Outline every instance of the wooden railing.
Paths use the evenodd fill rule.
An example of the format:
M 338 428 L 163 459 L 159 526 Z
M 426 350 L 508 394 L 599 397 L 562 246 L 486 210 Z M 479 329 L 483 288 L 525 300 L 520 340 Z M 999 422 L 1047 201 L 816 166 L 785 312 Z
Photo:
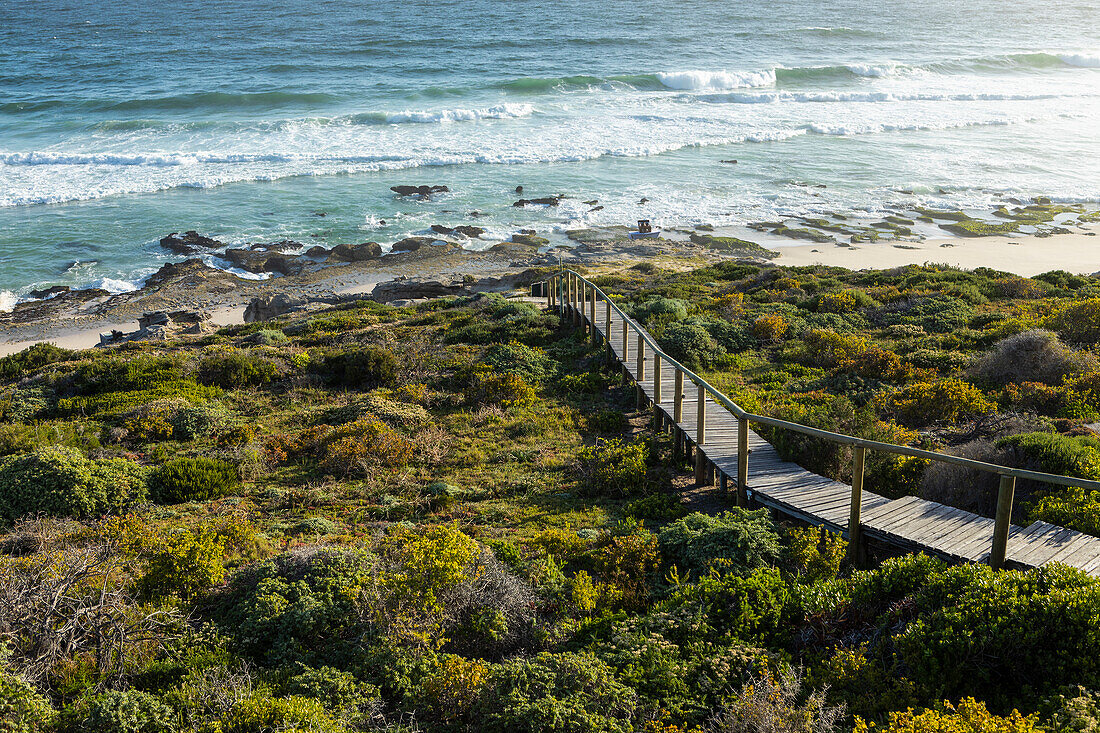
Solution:
M 705 399 L 707 395 L 730 411 L 738 420 L 738 439 L 736 493 L 738 507 L 748 505 L 748 435 L 750 423 L 799 433 L 852 447 L 852 474 L 851 505 L 848 524 L 849 555 L 856 558 L 862 550 L 861 516 L 863 477 L 867 451 L 871 450 L 950 464 L 1000 475 L 1000 480 L 990 563 L 996 569 L 1004 566 L 1007 549 L 1016 479 L 1025 479 L 1059 485 L 1100 490 L 1100 482 L 1073 477 L 1010 467 L 912 447 L 870 440 L 748 412 L 700 376 L 666 354 L 645 330 L 625 313 L 605 292 L 575 271 L 564 269 L 541 284 L 549 308 L 558 308 L 578 326 L 583 326 L 587 309 L 593 343 L 597 343 L 600 337 L 595 325 L 597 299 L 605 303 L 608 327 L 607 344 L 612 356 L 610 326 L 613 312 L 621 319 L 622 354 L 625 360 L 631 331 L 635 334 L 637 349 L 636 381 L 639 408 L 644 407 L 646 398 L 640 384 L 646 379 L 646 363 L 652 360 L 654 383 L 653 403 L 658 406 L 662 401 L 661 372 L 665 363 L 674 371 L 673 420 L 678 424 L 682 418 L 685 379 L 696 385 L 698 396 L 695 444 L 698 448 L 706 444 Z M 695 450 L 695 481 L 702 485 L 707 469 L 706 458 L 701 450 Z

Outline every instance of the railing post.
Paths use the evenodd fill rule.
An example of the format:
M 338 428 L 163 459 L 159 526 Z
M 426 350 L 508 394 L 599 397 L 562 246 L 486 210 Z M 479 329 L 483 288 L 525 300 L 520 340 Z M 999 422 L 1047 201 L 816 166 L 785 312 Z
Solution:
M 566 317 L 572 322 L 573 310 L 573 276 L 570 272 L 565 275 L 564 293 L 565 299 L 564 305 Z
M 737 475 L 737 506 L 746 508 L 748 504 L 747 483 L 749 450 L 748 449 L 748 419 L 739 417 L 738 424 L 738 452 Z
M 1016 477 L 1003 475 L 1000 478 L 999 491 L 990 563 L 991 567 L 996 570 L 1003 568 L 1006 559 L 1008 534 L 1010 529 Z
M 862 495 L 866 449 L 862 446 L 854 446 L 853 451 L 852 483 L 850 512 L 848 527 L 849 542 L 848 551 L 848 560 L 855 565 L 861 564 L 864 556 L 862 536 L 861 513 Z
M 610 296 L 605 299 L 605 342 L 607 349 L 607 361 L 608 365 L 613 365 L 615 356 L 611 338 L 612 332 L 612 310 Z
M 622 324 L 622 360 L 625 368 L 628 358 L 628 348 L 629 326 L 628 319 L 624 318 Z
M 677 365 L 674 369 L 673 420 L 674 442 L 674 456 L 678 461 L 683 451 L 684 436 L 680 427 L 683 417 L 683 401 L 684 397 L 683 388 L 683 372 Z
M 656 352 L 653 353 L 653 378 L 654 382 L 653 393 L 653 452 L 656 453 L 658 434 L 660 433 L 662 420 L 660 409 L 662 398 L 661 371 L 662 361 L 660 355 Z
M 587 285 L 577 276 L 575 276 L 576 286 L 576 307 L 574 313 L 574 324 L 584 330 L 584 304 Z
M 585 329 L 585 322 L 584 318 L 587 295 L 587 284 L 577 276 L 577 297 L 576 320 L 577 325 L 584 331 Z
M 695 482 L 697 486 L 705 486 L 707 471 L 707 459 L 702 449 L 705 444 L 706 427 L 705 422 L 705 404 L 706 392 L 704 386 L 698 385 L 697 422 L 695 462 Z
M 645 395 L 643 385 L 645 378 L 645 363 L 646 359 L 645 352 L 645 341 L 639 331 L 637 341 L 636 385 L 637 387 L 637 408 L 640 412 L 645 406 Z
M 596 315 L 596 287 L 593 285 L 590 292 L 589 311 L 590 332 L 592 344 L 594 345 L 598 343 L 599 337 L 599 333 L 597 328 L 595 319 Z

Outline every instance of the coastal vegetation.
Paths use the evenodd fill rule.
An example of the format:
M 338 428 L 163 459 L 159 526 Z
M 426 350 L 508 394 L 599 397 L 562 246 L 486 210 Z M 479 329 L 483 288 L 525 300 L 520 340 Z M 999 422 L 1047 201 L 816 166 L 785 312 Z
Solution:
M 865 568 L 845 563 L 845 540 L 697 490 L 664 436 L 653 438 L 628 386 L 599 349 L 537 304 L 491 295 L 435 299 L 402 308 L 362 300 L 210 333 L 76 352 L 40 344 L 0 362 L 0 730 L 246 733 L 265 731 L 589 731 L 665 733 L 747 731 L 1086 731 L 1100 715 L 1100 580 L 1063 566 L 1004 572 L 917 555 L 878 556 Z M 676 356 L 750 410 L 863 437 L 954 452 L 1008 465 L 1100 479 L 1100 442 L 1087 425 L 1100 420 L 1100 280 L 1055 271 L 1032 278 L 930 265 L 865 272 L 727 261 L 687 272 L 646 265 L 591 275 Z M 871 453 L 866 486 L 887 496 L 918 495 L 978 512 L 992 512 L 996 486 L 916 459 Z M 1016 520 L 1041 519 L 1092 534 L 1100 533 L 1100 494 L 1020 483 Z M 844 449 L 799 434 L 767 434 L 785 456 L 824 475 L 847 478 Z

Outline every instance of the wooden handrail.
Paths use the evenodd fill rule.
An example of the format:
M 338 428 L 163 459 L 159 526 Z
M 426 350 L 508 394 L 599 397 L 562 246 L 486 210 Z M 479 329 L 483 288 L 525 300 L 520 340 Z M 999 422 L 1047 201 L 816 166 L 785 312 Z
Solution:
M 1080 478 L 1004 466 L 933 451 L 866 439 L 812 427 L 746 411 L 715 387 L 663 351 L 654 339 L 605 293 L 593 283 L 575 271 L 566 269 L 552 276 L 548 282 L 569 275 L 593 288 L 593 296 L 601 296 L 623 320 L 625 329 L 630 328 L 638 335 L 640 348 L 643 343 L 648 345 L 654 356 L 661 359 L 699 387 L 740 419 L 780 429 L 796 432 L 834 442 L 861 448 L 942 462 L 1019 479 L 1025 479 L 1066 486 L 1100 490 L 1100 482 Z

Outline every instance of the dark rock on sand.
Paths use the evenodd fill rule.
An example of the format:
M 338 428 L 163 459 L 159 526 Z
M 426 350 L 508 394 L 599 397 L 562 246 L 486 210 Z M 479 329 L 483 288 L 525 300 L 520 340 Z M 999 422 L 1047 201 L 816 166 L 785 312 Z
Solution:
M 367 242 L 359 244 L 340 244 L 333 248 L 330 254 L 330 258 L 339 260 L 353 262 L 370 260 L 380 258 L 383 254 L 380 244 L 373 242 Z
M 315 258 L 323 258 L 329 255 L 330 251 L 324 247 L 316 244 L 315 246 L 311 247 L 304 253 L 306 257 Z
M 247 323 L 268 321 L 286 313 L 301 309 L 306 305 L 307 301 L 301 298 L 296 298 L 284 293 L 275 294 L 254 298 L 245 309 L 244 319 Z
M 424 246 L 429 245 L 435 240 L 430 237 L 408 237 L 393 244 L 391 252 L 411 252 L 419 250 Z
M 392 186 L 390 190 L 401 196 L 411 196 L 428 197 L 432 194 L 449 192 L 449 188 L 444 185 L 424 185 L 416 186 L 401 185 L 397 186 Z
M 146 280 L 145 289 L 154 288 L 170 281 L 186 278 L 190 278 L 194 282 L 208 278 L 219 271 L 207 265 L 200 259 L 195 258 L 176 263 L 168 263 L 163 266 Z
M 7 322 L 18 324 L 47 320 L 57 320 L 73 310 L 78 309 L 87 302 L 112 295 L 108 291 L 96 288 L 79 290 L 71 290 L 48 300 L 32 300 L 19 303 L 9 312 L 0 314 L 0 323 Z
M 468 294 L 468 289 L 462 279 L 455 278 L 447 281 L 422 279 L 399 279 L 377 284 L 371 294 L 371 298 L 377 302 L 388 303 L 397 300 L 412 300 L 445 296 Z
M 202 253 L 225 246 L 222 242 L 199 234 L 191 229 L 181 235 L 175 232 L 171 233 L 159 240 L 160 246 L 176 254 L 189 255 Z

